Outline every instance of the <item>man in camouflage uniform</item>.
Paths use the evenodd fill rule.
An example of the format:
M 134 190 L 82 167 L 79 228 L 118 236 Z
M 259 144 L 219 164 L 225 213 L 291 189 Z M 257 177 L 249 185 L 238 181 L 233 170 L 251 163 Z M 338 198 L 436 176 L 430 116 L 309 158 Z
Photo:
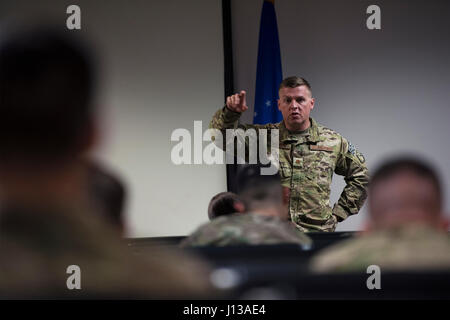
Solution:
M 382 271 L 397 271 L 450 270 L 450 238 L 447 232 L 448 224 L 443 218 L 441 205 L 442 200 L 440 183 L 435 172 L 428 166 L 420 161 L 407 158 L 393 160 L 385 164 L 377 170 L 372 179 L 369 191 L 369 206 L 370 222 L 365 233 L 325 249 L 312 259 L 311 266 L 312 271 L 319 272 L 342 272 L 361 271 L 365 272 L 369 265 L 378 265 Z
M 310 247 L 312 243 L 311 239 L 287 221 L 288 214 L 286 205 L 283 200 L 284 198 L 279 175 L 260 175 L 260 165 L 245 165 L 238 174 L 240 202 L 235 203 L 237 213 L 219 217 L 202 226 L 182 242 L 181 247 L 194 246 L 221 246 L 245 244 L 250 245 L 287 243 L 299 244 L 306 248 Z
M 345 220 L 350 215 L 357 214 L 363 204 L 366 197 L 366 189 L 368 181 L 368 172 L 363 155 L 346 139 L 336 132 L 317 123 L 310 115 L 316 101 L 312 97 L 310 84 L 304 79 L 297 77 L 288 77 L 280 84 L 278 106 L 283 116 L 283 121 L 275 124 L 257 125 L 248 125 L 238 124 L 241 113 L 248 109 L 245 98 L 245 91 L 228 97 L 226 106 L 216 112 L 210 124 L 210 128 L 221 130 L 224 137 L 226 129 L 240 128 L 245 130 L 250 129 L 279 129 L 279 163 L 283 185 L 290 189 L 289 211 L 291 219 L 301 231 L 334 231 L 338 222 Z M 331 209 L 329 201 L 330 189 L 333 173 L 345 176 L 346 185 L 337 203 Z

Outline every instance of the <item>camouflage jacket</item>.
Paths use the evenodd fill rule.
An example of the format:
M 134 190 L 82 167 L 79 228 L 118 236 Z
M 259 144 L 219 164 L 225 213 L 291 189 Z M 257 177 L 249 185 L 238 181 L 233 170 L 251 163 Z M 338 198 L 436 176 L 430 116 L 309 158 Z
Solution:
M 402 227 L 392 228 L 363 235 L 352 239 L 346 240 L 323 250 L 311 260 L 311 270 L 315 272 L 344 272 L 361 271 L 365 272 L 368 266 L 373 265 L 377 265 L 383 270 L 399 271 L 404 270 L 417 271 L 424 270 L 441 269 L 450 270 L 450 236 L 444 232 L 440 232 L 426 226 L 416 225 L 407 225 Z
M 182 247 L 193 246 L 221 246 L 245 244 L 250 245 L 287 243 L 296 243 L 308 248 L 312 245 L 311 239 L 302 232 L 296 229 L 293 224 L 275 217 L 270 217 L 252 213 L 241 214 L 237 213 L 232 215 L 224 216 L 219 217 L 200 227 L 180 244 Z
M 363 155 L 347 140 L 336 132 L 317 123 L 314 119 L 310 118 L 311 126 L 302 136 L 290 133 L 285 126 L 283 121 L 275 124 L 257 125 L 249 125 L 237 124 L 241 114 L 232 111 L 225 107 L 216 112 L 210 124 L 210 128 L 224 131 L 232 128 L 251 129 L 279 129 L 279 162 L 283 186 L 290 187 L 290 199 L 289 208 L 291 219 L 301 231 L 334 231 L 338 222 L 342 221 L 350 215 L 357 214 L 365 201 L 367 187 L 369 179 L 368 172 Z M 346 184 L 337 203 L 331 209 L 329 201 L 333 172 L 344 177 Z

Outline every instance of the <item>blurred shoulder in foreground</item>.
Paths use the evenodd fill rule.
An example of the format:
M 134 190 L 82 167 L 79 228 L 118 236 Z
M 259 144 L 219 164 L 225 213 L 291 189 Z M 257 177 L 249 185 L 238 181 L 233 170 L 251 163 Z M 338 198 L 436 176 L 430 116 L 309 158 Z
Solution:
M 442 191 L 438 176 L 431 166 L 420 160 L 405 157 L 392 160 L 382 165 L 373 175 L 369 188 L 369 222 L 367 230 L 354 238 L 325 249 L 312 259 L 311 266 L 312 271 L 319 272 L 338 272 L 361 271 L 366 270 L 369 265 L 378 265 L 382 270 L 397 271 L 417 271 L 450 270 L 450 238 L 447 231 L 447 225 L 442 213 Z

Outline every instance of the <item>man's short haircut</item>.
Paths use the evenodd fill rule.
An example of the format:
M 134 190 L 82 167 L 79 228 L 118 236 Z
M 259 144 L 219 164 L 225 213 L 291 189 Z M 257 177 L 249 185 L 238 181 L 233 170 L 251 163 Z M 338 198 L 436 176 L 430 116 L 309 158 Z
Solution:
M 301 86 L 306 86 L 309 90 L 311 93 L 311 87 L 309 83 L 306 79 L 299 77 L 295 76 L 291 76 L 286 78 L 280 83 L 279 90 L 280 90 L 283 88 L 295 88 Z
M 68 31 L 64 32 L 57 31 L 47 27 L 37 27 L 32 30 L 22 30 L 0 36 L 0 158 L 10 157 L 23 159 L 36 158 L 53 159 L 76 152 L 81 135 L 85 133 L 92 113 L 91 101 L 94 83 L 93 69 L 90 57 L 83 46 L 69 35 Z
M 208 216 L 210 220 L 212 220 L 218 217 L 232 214 L 236 212 L 234 204 L 240 201 L 238 196 L 234 193 L 230 192 L 221 192 L 214 196 L 211 200 L 208 207 Z
M 248 164 L 241 167 L 237 174 L 238 195 L 242 201 L 247 210 L 264 207 L 268 204 L 282 204 L 283 200 L 283 195 L 280 176 L 278 172 L 273 175 L 262 175 L 261 170 L 262 166 L 257 164 Z
M 370 185 L 372 189 L 376 184 L 385 179 L 389 178 L 398 173 L 406 171 L 414 174 L 418 176 L 429 180 L 435 188 L 438 200 L 441 204 L 442 198 L 442 189 L 440 181 L 436 172 L 432 167 L 424 161 L 413 157 L 400 157 L 388 161 L 383 164 L 376 170 L 371 178 Z

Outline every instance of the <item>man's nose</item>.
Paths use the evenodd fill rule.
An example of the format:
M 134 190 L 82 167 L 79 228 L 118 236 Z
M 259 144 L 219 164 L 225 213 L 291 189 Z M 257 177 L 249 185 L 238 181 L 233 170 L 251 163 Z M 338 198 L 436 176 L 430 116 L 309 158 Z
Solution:
M 290 103 L 289 108 L 292 110 L 296 110 L 297 108 L 300 109 L 300 105 L 294 100 Z

